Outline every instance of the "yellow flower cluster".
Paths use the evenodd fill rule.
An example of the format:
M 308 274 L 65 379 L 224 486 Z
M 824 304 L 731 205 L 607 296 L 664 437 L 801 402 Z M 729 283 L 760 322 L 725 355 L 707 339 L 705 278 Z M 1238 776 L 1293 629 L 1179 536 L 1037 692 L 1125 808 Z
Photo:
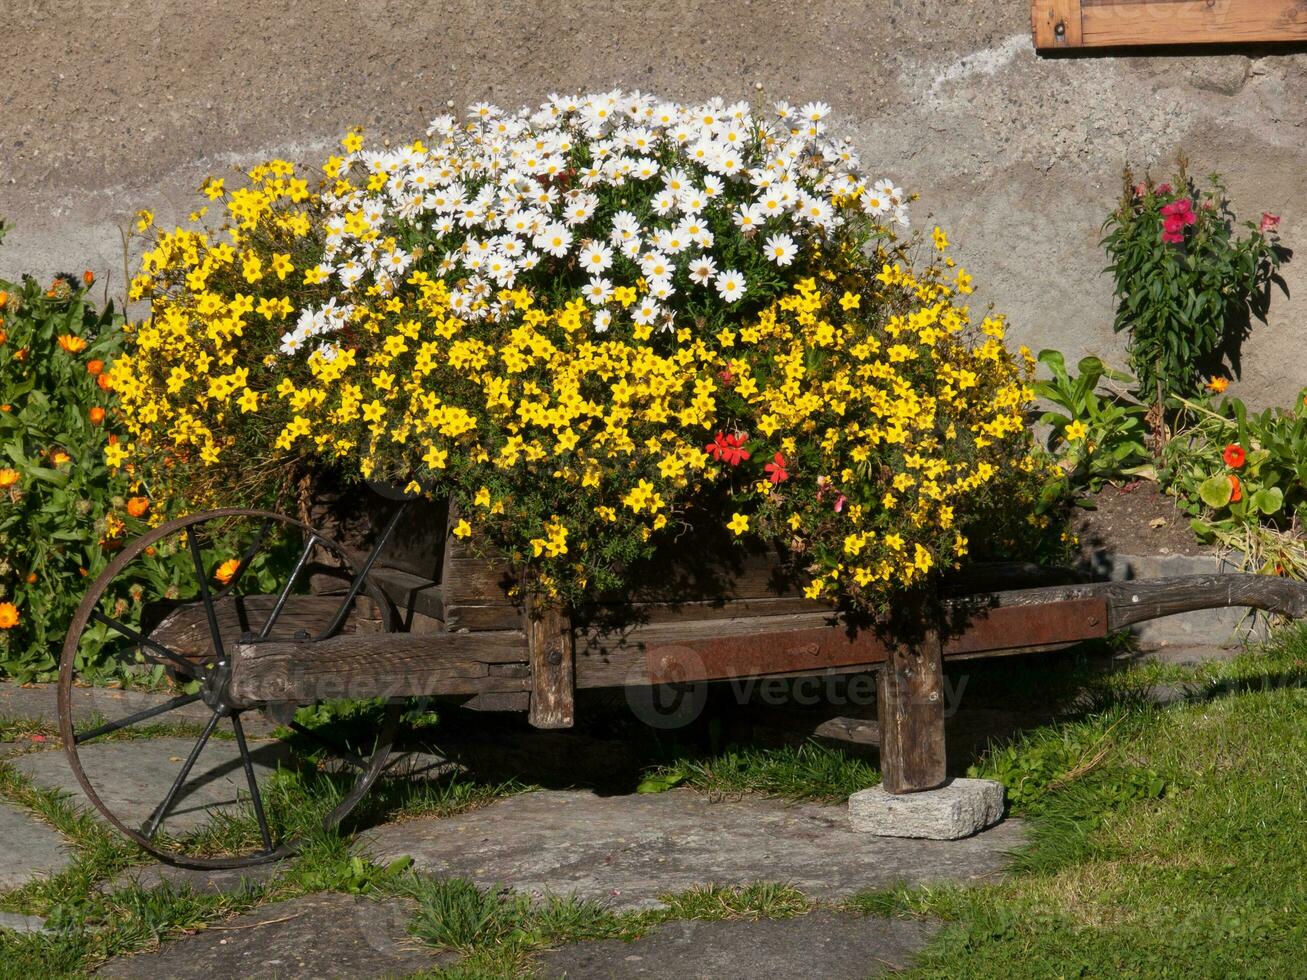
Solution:
M 948 239 L 937 230 L 932 261 L 914 272 L 906 245 L 886 235 L 873 239 L 874 265 L 863 256 L 868 239 L 834 241 L 770 298 L 706 327 L 689 309 L 666 325 L 614 330 L 578 292 L 526 282 L 484 291 L 467 305 L 464 287 L 408 242 L 410 264 L 380 281 L 364 281 L 343 305 L 323 284 L 323 195 L 346 194 L 352 172 L 334 157 L 316 193 L 282 160 L 255 169 L 247 186 L 229 192 L 219 180 L 205 186 L 209 200 L 223 200 L 229 217 L 222 233 L 156 230 L 131 296 L 152 300 L 152 315 L 132 330 L 130 349 L 110 369 L 130 438 L 108 449 L 112 467 L 163 457 L 192 468 L 241 474 L 282 472 L 287 458 L 331 461 L 363 476 L 451 496 L 463 511 L 456 535 L 479 534 L 534 572 L 542 587 L 571 599 L 620 582 L 621 568 L 667 539 L 674 527 L 717 513 L 734 535 L 758 534 L 785 544 L 810 574 L 811 597 L 845 596 L 868 606 L 967 555 L 971 529 L 1011 478 L 1035 467 L 1024 422 L 1029 367 L 1007 352 L 1002 318 L 988 317 L 976 328 L 960 298 L 971 291 L 971 278 L 944 256 Z M 330 336 L 314 350 L 286 350 L 299 344 L 286 320 L 330 317 Z M 382 255 L 398 253 L 393 232 L 366 214 L 351 232 Z M 641 277 L 618 302 L 637 305 L 650 294 L 650 281 Z

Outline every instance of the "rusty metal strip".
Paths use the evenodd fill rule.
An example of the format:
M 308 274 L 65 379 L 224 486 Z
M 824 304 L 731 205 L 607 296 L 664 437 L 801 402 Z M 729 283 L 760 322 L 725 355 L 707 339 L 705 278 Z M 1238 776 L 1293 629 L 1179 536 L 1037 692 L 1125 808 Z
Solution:
M 646 649 L 649 683 L 655 684 L 761 675 L 817 668 L 880 663 L 886 659 L 887 652 L 883 642 L 873 632 L 865 630 L 852 632 L 839 626 L 735 636 L 681 643 L 651 646 Z
M 1080 641 L 1108 636 L 1107 602 L 1102 598 L 1084 598 L 1030 605 L 1016 605 L 968 610 L 958 624 L 945 623 L 943 650 L 945 656 L 1001 651 L 1014 648 Z
M 656 684 L 723 679 L 852 666 L 874 666 L 884 662 L 888 653 L 885 641 L 872 630 L 851 630 L 843 625 L 738 636 L 650 646 L 645 651 L 649 683 Z M 1106 601 L 1095 597 L 1027 606 L 970 609 L 943 627 L 943 651 L 945 658 L 1026 647 L 1075 642 L 1102 637 L 1108 634 Z

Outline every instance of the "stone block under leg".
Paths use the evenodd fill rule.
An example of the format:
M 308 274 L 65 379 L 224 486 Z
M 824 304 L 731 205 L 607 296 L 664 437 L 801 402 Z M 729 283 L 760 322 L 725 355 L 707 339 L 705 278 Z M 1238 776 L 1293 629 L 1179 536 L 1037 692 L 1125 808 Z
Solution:
M 937 789 L 903 794 L 891 794 L 879 786 L 857 792 L 850 796 L 848 803 L 850 825 L 853 830 L 878 836 L 951 840 L 967 837 L 995 824 L 1002 818 L 1004 807 L 1004 786 L 993 780 L 957 778 Z

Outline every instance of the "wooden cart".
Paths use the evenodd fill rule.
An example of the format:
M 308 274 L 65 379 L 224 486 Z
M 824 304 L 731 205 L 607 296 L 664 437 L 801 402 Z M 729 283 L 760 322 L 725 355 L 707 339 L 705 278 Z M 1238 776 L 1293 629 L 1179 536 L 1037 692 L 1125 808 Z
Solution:
M 247 510 L 210 511 L 169 522 L 133 541 L 116 556 L 82 601 L 64 645 L 59 691 L 61 727 L 68 759 L 89 800 L 122 832 L 165 861 L 197 867 L 234 867 L 269 861 L 295 851 L 295 836 L 275 817 L 256 774 L 241 718 L 256 709 L 272 716 L 337 760 L 314 757 L 317 768 L 350 775 L 326 821 L 340 822 L 384 772 L 402 700 L 416 695 L 456 699 L 472 709 L 524 711 L 535 727 L 565 728 L 573 724 L 575 691 L 593 688 L 646 688 L 706 681 L 875 670 L 884 788 L 902 794 L 937 787 L 946 779 L 942 669 L 946 661 L 1049 650 L 1110 634 L 1154 618 L 1195 610 L 1241 605 L 1297 618 L 1307 614 L 1307 585 L 1255 575 L 1195 576 L 1123 583 L 1029 585 L 1050 580 L 1047 571 L 1013 566 L 975 567 L 935 598 L 904 603 L 883 621 L 868 621 L 801 597 L 802 582 L 779 555 L 700 543 L 676 550 L 687 559 L 646 568 L 638 593 L 564 613 L 519 595 L 514 570 L 448 532 L 456 518 L 442 505 L 434 515 L 398 501 L 366 553 L 345 547 L 303 522 L 278 514 Z M 166 796 L 141 820 L 132 818 L 95 775 L 91 746 L 169 719 L 171 712 L 202 702 L 210 712 Z M 245 847 L 219 835 L 170 830 L 173 808 L 190 793 L 197 758 L 224 721 L 230 724 L 249 791 L 240 804 L 250 830 Z M 78 699 L 91 696 L 78 655 L 88 632 L 141 669 L 160 667 L 194 691 L 120 718 L 90 717 Z M 329 739 L 294 722 L 295 707 L 335 698 L 385 698 L 385 719 L 361 742 Z M 134 571 L 143 555 L 171 551 L 189 559 L 195 583 L 162 596 L 142 595 Z M 386 566 L 398 542 L 400 551 L 424 555 L 430 574 Z M 438 521 L 445 534 L 422 534 L 422 522 Z M 269 589 L 269 577 L 276 568 L 291 568 Z

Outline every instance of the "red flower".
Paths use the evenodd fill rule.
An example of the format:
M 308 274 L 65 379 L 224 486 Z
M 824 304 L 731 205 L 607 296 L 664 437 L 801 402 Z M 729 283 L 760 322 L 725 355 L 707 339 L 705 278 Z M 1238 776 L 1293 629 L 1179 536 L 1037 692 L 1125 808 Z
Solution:
M 1239 444 L 1228 444 L 1223 453 L 1223 459 L 1226 465 L 1233 469 L 1238 469 L 1242 467 L 1246 460 L 1246 452 Z
M 1263 233 L 1277 230 L 1280 222 L 1280 216 L 1272 214 L 1268 212 L 1263 212 L 1259 226 L 1259 230 Z
M 718 461 L 725 461 L 732 466 L 738 466 L 741 462 L 749 459 L 751 454 L 742 447 L 747 438 L 747 434 L 734 433 L 726 434 L 718 432 L 713 441 L 704 448 Z
M 1173 243 L 1183 242 L 1184 238 L 1184 229 L 1197 221 L 1192 209 L 1192 201 L 1186 197 L 1161 207 L 1161 213 L 1164 219 L 1164 226 L 1163 241 Z
M 774 457 L 774 461 L 766 464 L 764 470 L 768 475 L 770 482 L 775 485 L 788 479 L 789 475 L 786 461 L 781 453 L 777 452 Z
M 734 379 L 734 373 L 728 368 L 719 372 L 718 377 L 725 384 L 730 385 Z
M 1232 474 L 1227 476 L 1231 486 L 1231 494 L 1230 503 L 1236 503 L 1241 501 L 1243 495 L 1240 479 L 1236 476 Z

